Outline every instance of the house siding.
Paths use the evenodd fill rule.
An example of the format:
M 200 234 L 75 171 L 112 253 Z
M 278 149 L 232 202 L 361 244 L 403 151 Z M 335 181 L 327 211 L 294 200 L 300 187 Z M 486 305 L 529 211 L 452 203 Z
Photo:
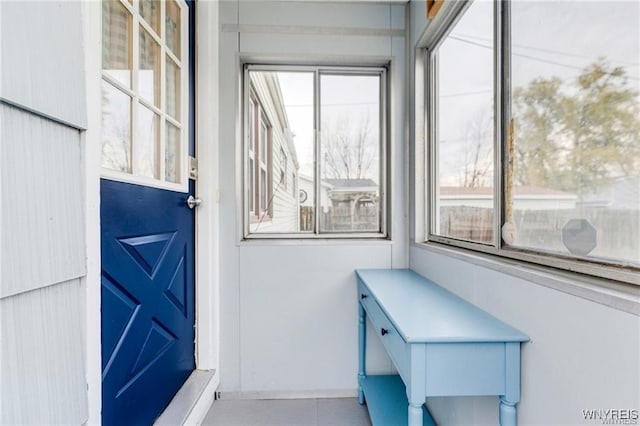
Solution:
M 0 204 L 2 208 L 0 223 L 1 240 L 0 255 L 0 424 L 83 424 L 88 418 L 87 380 L 85 371 L 86 335 L 85 329 L 86 273 L 84 202 L 83 130 L 86 126 L 86 118 L 83 40 L 80 2 L 0 2 Z
M 85 310 L 84 299 L 85 290 L 82 280 L 75 279 L 63 283 L 10 297 L 0 300 L 0 319 L 2 326 L 2 343 L 0 351 L 0 397 L 1 401 L 0 424 L 10 425 L 81 424 L 87 420 L 87 403 L 84 361 L 85 345 L 83 334 Z
M 277 104 L 277 97 L 272 93 L 272 89 L 267 82 L 266 74 L 257 72 L 252 75 L 253 87 L 262 110 L 271 128 L 271 149 L 270 153 L 271 163 L 266 165 L 270 168 L 272 178 L 271 183 L 271 189 L 267 194 L 267 202 L 271 216 L 262 221 L 258 228 L 259 232 L 298 232 L 298 202 L 292 195 L 290 188 L 293 183 L 290 175 L 292 170 L 297 170 L 297 166 L 293 160 L 297 155 L 290 147 L 285 133 L 289 130 L 285 127 L 287 123 L 282 122 L 278 109 L 284 107 Z M 287 160 L 287 171 L 284 182 L 280 182 L 280 176 L 283 166 L 282 151 L 286 154 Z M 286 118 L 286 111 L 281 112 Z

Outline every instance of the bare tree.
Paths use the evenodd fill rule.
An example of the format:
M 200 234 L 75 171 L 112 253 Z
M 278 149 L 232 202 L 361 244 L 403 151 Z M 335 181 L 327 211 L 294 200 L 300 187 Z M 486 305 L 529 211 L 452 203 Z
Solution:
M 369 115 L 358 123 L 354 123 L 346 118 L 342 118 L 335 121 L 328 121 L 323 123 L 322 143 L 323 167 L 323 177 L 338 179 L 360 179 L 368 177 L 378 153 L 378 145 L 371 133 Z
M 489 184 L 492 177 L 493 170 L 492 153 L 492 128 L 491 117 L 484 117 L 479 113 L 476 118 L 468 124 L 461 146 L 459 160 L 462 164 L 459 169 L 461 171 L 458 179 L 460 187 L 467 187 L 472 188 L 485 186 Z

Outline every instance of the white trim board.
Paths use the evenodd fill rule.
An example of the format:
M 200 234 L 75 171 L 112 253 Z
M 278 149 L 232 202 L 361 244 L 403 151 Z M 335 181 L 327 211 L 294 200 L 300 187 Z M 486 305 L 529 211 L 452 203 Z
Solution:
M 252 33 L 257 34 L 295 34 L 310 35 L 361 36 L 401 37 L 405 37 L 405 29 L 372 28 L 334 27 L 300 26 L 268 25 L 253 25 L 243 24 L 239 25 L 233 24 L 222 24 L 222 32 Z

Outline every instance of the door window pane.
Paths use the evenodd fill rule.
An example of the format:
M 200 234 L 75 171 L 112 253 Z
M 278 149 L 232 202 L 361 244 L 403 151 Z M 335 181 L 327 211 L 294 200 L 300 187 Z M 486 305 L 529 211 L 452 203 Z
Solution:
M 140 0 L 140 14 L 145 21 L 149 24 L 156 33 L 156 34 L 160 34 L 160 12 L 161 2 L 157 0 Z
M 105 0 L 102 4 L 103 11 L 102 12 L 102 41 L 103 45 L 102 52 L 102 67 L 105 73 L 120 83 L 127 88 L 131 87 L 131 72 L 132 68 L 131 53 L 131 26 L 132 18 L 130 14 L 120 2 L 115 0 Z
M 437 68 L 436 140 L 435 149 L 437 182 L 434 186 L 435 217 L 431 232 L 438 235 L 463 240 L 489 244 L 493 242 L 494 194 L 493 189 L 494 171 L 494 117 L 493 92 L 494 88 L 493 3 L 476 1 L 468 9 L 439 47 L 436 54 Z
M 102 84 L 102 166 L 109 169 L 124 172 L 131 173 L 131 98 L 105 81 Z
M 158 160 L 159 146 L 159 118 L 154 112 L 138 103 L 138 128 L 136 142 L 135 169 L 137 174 L 153 178 L 159 178 L 159 164 Z
M 181 50 L 180 46 L 181 36 L 181 12 L 180 8 L 176 2 L 172 0 L 169 0 L 166 4 L 166 25 L 165 29 L 166 35 L 166 42 L 169 49 L 175 54 L 178 59 L 181 59 Z
M 381 232 L 380 211 L 380 196 L 381 134 L 380 119 L 381 111 L 380 98 L 381 94 L 380 79 L 379 75 L 341 75 L 325 74 L 320 76 L 320 105 L 321 127 L 320 153 L 321 157 L 320 214 L 320 232 Z
M 180 149 L 181 145 L 180 140 L 180 129 L 169 123 L 166 123 L 166 142 L 165 165 L 165 179 L 170 182 L 180 183 L 181 169 L 180 165 L 181 161 Z
M 181 97 L 180 84 L 180 70 L 174 62 L 167 55 L 166 60 L 166 107 L 167 113 L 180 122 L 180 101 Z
M 160 104 L 160 47 L 146 30 L 140 27 L 139 40 L 139 56 L 140 68 L 138 76 L 138 81 L 140 96 L 149 101 L 159 108 Z
M 514 1 L 511 7 L 511 49 L 512 115 L 515 129 L 514 148 L 514 185 L 504 190 L 513 198 L 513 213 L 505 219 L 516 229 L 513 238 L 505 241 L 512 246 L 565 255 L 614 261 L 624 264 L 640 265 L 640 137 L 640 68 L 638 61 L 640 54 L 640 2 L 559 2 L 552 5 L 554 19 L 549 19 L 549 4 L 542 2 Z

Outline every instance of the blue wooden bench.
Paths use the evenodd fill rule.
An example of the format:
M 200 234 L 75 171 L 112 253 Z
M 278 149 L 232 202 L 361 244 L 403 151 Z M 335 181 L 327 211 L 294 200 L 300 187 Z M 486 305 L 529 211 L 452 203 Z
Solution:
M 499 409 L 500 425 L 517 425 L 516 406 L 520 399 L 520 344 L 529 340 L 528 336 L 492 316 L 479 308 L 410 270 L 357 270 L 359 310 L 359 402 L 366 403 L 374 426 L 418 426 L 435 424 L 424 404 L 426 396 L 456 396 L 499 395 Z M 388 376 L 366 375 L 365 357 L 366 349 L 366 316 L 370 321 L 399 374 Z

